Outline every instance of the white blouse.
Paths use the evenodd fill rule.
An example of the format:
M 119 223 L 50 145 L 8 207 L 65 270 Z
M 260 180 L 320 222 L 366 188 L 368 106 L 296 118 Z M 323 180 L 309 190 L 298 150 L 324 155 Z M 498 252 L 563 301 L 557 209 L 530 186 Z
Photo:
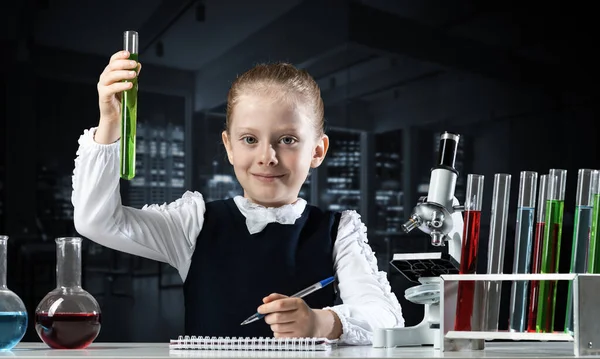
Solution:
M 141 210 L 122 205 L 119 188 L 119 143 L 99 144 L 94 141 L 95 127 L 83 132 L 80 138 L 72 181 L 72 202 L 74 206 L 74 224 L 78 233 L 101 245 L 123 252 L 167 263 L 177 269 L 184 282 L 187 276 L 196 240 L 202 228 L 206 208 L 202 195 L 197 192 L 187 192 L 173 203 L 158 205 L 146 205 Z M 339 341 L 346 344 L 363 345 L 371 344 L 374 328 L 404 327 L 404 321 L 400 305 L 388 282 L 385 272 L 378 271 L 377 260 L 368 243 L 365 226 L 356 211 L 344 211 L 341 217 L 333 250 L 333 261 L 341 299 L 343 304 L 325 308 L 334 311 L 339 317 L 344 331 Z M 268 222 L 292 223 L 300 216 L 306 205 L 304 200 L 278 208 L 267 208 L 250 203 L 242 197 L 236 197 L 234 201 L 244 216 L 250 233 L 260 232 Z

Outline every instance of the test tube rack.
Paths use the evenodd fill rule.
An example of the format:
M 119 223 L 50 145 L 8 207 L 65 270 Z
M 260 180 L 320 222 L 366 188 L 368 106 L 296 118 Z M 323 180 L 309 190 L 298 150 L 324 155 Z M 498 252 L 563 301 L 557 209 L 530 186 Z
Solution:
M 440 351 L 484 350 L 486 341 L 494 340 L 533 341 L 550 341 L 573 342 L 573 356 L 580 357 L 600 355 L 600 304 L 596 298 L 600 292 L 600 274 L 446 274 L 441 276 L 440 305 L 442 313 L 440 317 Z M 574 323 L 573 334 L 561 332 L 543 333 L 496 331 L 454 331 L 454 325 L 458 285 L 460 281 L 474 281 L 476 287 L 480 286 L 481 290 L 485 290 L 485 286 L 493 282 L 513 281 L 544 281 L 542 280 L 561 281 L 571 281 L 573 285 L 573 311 Z M 477 321 L 479 316 L 483 315 L 482 310 L 477 311 L 475 309 L 473 322 Z M 478 308 L 485 308 L 480 302 Z

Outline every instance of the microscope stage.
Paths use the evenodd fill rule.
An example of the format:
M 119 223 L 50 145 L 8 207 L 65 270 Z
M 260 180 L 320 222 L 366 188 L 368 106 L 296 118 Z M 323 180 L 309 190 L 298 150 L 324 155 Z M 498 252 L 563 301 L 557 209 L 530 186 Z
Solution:
M 459 274 L 459 265 L 456 260 L 447 253 L 439 252 L 427 252 L 425 253 L 396 253 L 390 263 L 410 281 L 416 283 L 423 283 L 418 279 L 423 278 L 439 277 L 444 274 Z

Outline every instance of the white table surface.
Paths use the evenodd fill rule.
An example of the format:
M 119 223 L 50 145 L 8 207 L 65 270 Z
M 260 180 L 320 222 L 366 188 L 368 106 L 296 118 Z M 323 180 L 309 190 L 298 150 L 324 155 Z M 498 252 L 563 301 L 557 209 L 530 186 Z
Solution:
M 369 346 L 339 347 L 328 352 L 296 352 L 272 351 L 268 352 L 248 351 L 225 351 L 169 350 L 168 343 L 94 343 L 84 350 L 59 350 L 51 349 L 42 343 L 20 343 L 11 351 L 0 352 L 0 357 L 39 358 L 160 358 L 187 357 L 218 358 L 351 358 L 437 358 L 441 357 L 458 358 L 562 358 L 573 357 L 572 343 L 558 342 L 533 342 L 523 343 L 519 342 L 501 343 L 486 343 L 486 349 L 482 351 L 448 352 L 441 352 L 430 347 L 384 348 L 373 348 Z

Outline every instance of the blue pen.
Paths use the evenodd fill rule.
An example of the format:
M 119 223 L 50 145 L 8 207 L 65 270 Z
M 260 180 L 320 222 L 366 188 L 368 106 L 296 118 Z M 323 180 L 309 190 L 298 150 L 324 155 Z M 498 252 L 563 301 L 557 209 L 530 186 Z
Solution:
M 292 297 L 302 298 L 326 286 L 334 281 L 335 277 L 332 276 L 328 278 L 314 284 L 302 290 L 291 296 Z M 263 318 L 265 314 L 256 313 L 247 319 L 240 324 L 245 325 L 253 322 Z

